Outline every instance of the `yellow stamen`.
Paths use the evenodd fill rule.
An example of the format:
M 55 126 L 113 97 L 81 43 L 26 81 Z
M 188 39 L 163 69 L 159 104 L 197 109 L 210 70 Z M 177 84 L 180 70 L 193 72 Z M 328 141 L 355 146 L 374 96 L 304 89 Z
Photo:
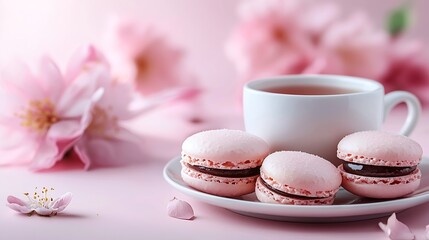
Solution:
M 59 119 L 55 110 L 55 105 L 47 98 L 43 100 L 33 100 L 29 102 L 28 107 L 24 112 L 15 115 L 21 119 L 21 126 L 34 130 L 38 132 L 44 132 L 49 129 L 51 125 L 59 121 Z

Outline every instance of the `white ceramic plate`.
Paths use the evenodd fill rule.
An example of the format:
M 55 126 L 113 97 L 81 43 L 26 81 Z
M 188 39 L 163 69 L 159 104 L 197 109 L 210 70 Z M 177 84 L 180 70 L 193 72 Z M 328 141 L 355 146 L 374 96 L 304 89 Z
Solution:
M 425 191 L 409 197 L 392 200 L 370 200 L 356 196 L 342 189 L 337 193 L 335 201 L 333 205 L 319 206 L 308 206 L 284 205 L 258 202 L 254 193 L 237 198 L 229 198 L 216 196 L 198 191 L 188 186 L 182 179 L 180 174 L 181 170 L 180 157 L 176 157 L 166 164 L 163 174 L 166 181 L 175 188 L 183 193 L 209 204 L 225 208 L 240 214 L 259 218 L 284 221 L 303 222 L 340 222 L 361 220 L 375 218 L 383 216 L 422 204 L 429 201 L 429 192 Z M 419 167 L 422 172 L 422 178 L 421 185 L 418 191 L 428 188 L 429 184 L 429 158 L 424 158 Z

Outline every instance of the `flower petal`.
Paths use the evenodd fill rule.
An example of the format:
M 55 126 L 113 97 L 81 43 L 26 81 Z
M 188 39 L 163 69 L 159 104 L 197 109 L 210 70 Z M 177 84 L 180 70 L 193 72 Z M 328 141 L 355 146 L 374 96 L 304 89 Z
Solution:
M 29 102 L 31 97 L 35 98 L 39 94 L 32 95 L 24 93 L 22 91 L 14 89 L 9 86 L 4 86 L 8 83 L 0 82 L 0 109 L 3 111 L 0 111 L 0 121 L 5 122 L 11 123 L 12 122 L 19 123 L 21 122 L 19 118 L 17 118 L 17 114 L 21 114 L 27 106 Z M 3 120 L 6 119 L 6 121 Z
M 10 204 L 16 204 L 20 206 L 27 206 L 27 204 L 22 200 L 14 196 L 11 196 L 11 195 L 7 197 L 7 202 Z
M 73 150 L 74 148 L 75 153 L 77 154 L 84 165 L 84 169 L 87 170 L 91 167 L 91 160 L 87 151 L 86 137 L 84 136 L 75 144 Z
M 1 121 L 0 123 L 0 136 L 8 136 L 7 141 L 0 141 L 0 150 L 5 150 L 22 146 L 22 143 L 29 139 L 29 135 L 22 131 L 17 131 L 17 130 L 10 127 L 6 127 L 5 125 L 1 125 Z
M 134 19 L 115 18 L 108 26 L 106 33 L 105 42 L 106 48 L 109 48 L 110 58 L 116 64 L 112 64 L 114 73 L 123 81 L 133 82 L 138 92 L 144 95 L 149 95 L 168 88 L 182 85 L 189 82 L 192 77 L 188 73 L 183 66 L 183 54 L 182 50 L 169 43 L 168 39 L 150 26 L 145 25 Z
M 8 164 L 14 165 L 26 163 L 30 162 L 35 154 L 36 150 L 38 146 L 35 141 L 28 140 L 30 141 L 22 141 L 20 145 L 12 148 L 11 146 L 10 146 L 6 148 L 0 148 L 0 166 L 3 165 L 10 165 Z M 1 135 L 4 136 L 8 136 L 6 135 Z
M 78 49 L 71 58 L 68 64 L 66 72 L 66 78 L 68 82 L 74 81 L 81 73 L 84 69 L 86 65 L 97 63 L 104 64 L 102 65 L 108 66 L 107 60 L 105 58 L 95 47 L 91 45 L 86 45 L 88 46 L 83 46 Z
M 80 156 L 82 161 L 85 163 L 90 161 L 91 166 L 119 166 L 141 162 L 141 157 L 143 154 L 139 137 L 121 128 L 119 131 L 122 138 L 127 139 L 127 142 L 121 139 L 97 137 L 86 138 L 84 142 L 79 142 L 85 138 L 81 138 L 75 147 L 76 152 Z
M 120 141 L 125 142 L 133 143 L 138 145 L 142 143 L 143 140 L 142 137 L 134 133 L 123 127 L 119 126 L 119 129 L 116 129 L 114 136 L 113 134 L 113 139 Z
M 192 220 L 194 217 L 194 213 L 191 205 L 185 201 L 177 199 L 178 198 L 172 198 L 174 199 L 170 200 L 167 206 L 167 211 L 169 216 L 175 218 L 187 220 Z
M 36 99 L 40 99 L 44 96 L 43 90 L 39 83 L 37 78 L 33 75 L 27 65 L 20 62 L 16 62 L 8 66 L 2 70 L 1 75 L 2 87 L 8 90 L 11 94 L 19 96 L 27 99 L 28 97 Z
M 130 104 L 137 96 L 134 91 L 133 87 L 131 84 L 119 82 L 111 81 L 106 83 L 102 86 L 106 92 L 97 104 L 99 106 L 103 108 L 103 109 L 107 109 L 111 112 L 120 120 L 124 120 L 131 119 L 137 115 L 133 113 L 128 109 Z
M 64 118 L 72 118 L 81 116 L 85 110 L 85 108 L 90 102 L 95 100 L 94 97 L 95 94 L 99 88 L 98 86 L 103 84 L 99 83 L 106 80 L 106 78 L 109 79 L 108 73 L 105 68 L 101 67 L 97 67 L 86 72 L 80 75 L 78 79 L 71 84 L 64 93 L 59 102 L 57 106 L 59 115 Z
M 14 196 L 8 196 L 7 198 L 7 202 L 9 203 L 5 204 L 10 208 L 18 212 L 26 214 L 32 212 L 32 209 L 28 207 L 27 203 L 26 203 L 22 200 Z
M 79 138 L 78 137 L 74 138 L 58 141 L 60 140 L 55 140 L 48 138 L 43 140 L 35 153 L 30 166 L 30 170 L 36 171 L 44 169 L 48 169 L 54 166 L 56 162 L 61 160 L 66 152 L 71 149 L 71 148 Z
M 379 221 L 379 226 L 391 240 L 413 240 L 415 237 L 408 227 L 408 226 L 401 222 L 397 220 L 395 212 L 388 218 L 387 225 L 380 222 Z
M 37 150 L 32 162 L 30 168 L 35 171 L 50 168 L 54 166 L 56 162 L 60 160 L 68 148 L 78 139 L 70 140 L 72 141 L 67 141 L 63 143 L 55 141 L 46 137 L 41 143 Z
M 52 59 L 44 55 L 39 61 L 38 71 L 39 71 L 37 80 L 44 90 L 45 97 L 49 96 L 52 100 L 57 101 L 62 94 L 65 87 L 64 80 L 59 69 Z
M 26 206 L 22 206 L 17 204 L 7 204 L 5 205 L 12 209 L 18 212 L 25 214 L 27 214 L 33 211 L 32 209 Z
M 2 156 L 0 159 L 0 166 L 17 165 L 21 164 L 28 163 L 31 161 L 31 157 L 29 157 L 29 155 L 33 155 L 35 154 L 30 154 L 24 149 L 13 149 L 15 150 L 0 151 L 0 155 Z
M 63 120 L 59 122 L 52 125 L 49 129 L 47 135 L 48 138 L 54 139 L 58 141 L 64 140 L 68 140 L 79 137 L 84 131 L 86 127 L 87 126 L 82 126 L 82 125 L 80 121 L 72 120 Z
M 49 216 L 53 214 L 55 212 L 51 209 L 50 209 L 42 207 L 39 207 L 33 210 L 39 215 L 44 216 Z
M 68 206 L 72 199 L 72 193 L 68 192 L 66 193 L 54 201 L 51 208 L 55 210 L 55 212 L 60 212 L 62 211 Z

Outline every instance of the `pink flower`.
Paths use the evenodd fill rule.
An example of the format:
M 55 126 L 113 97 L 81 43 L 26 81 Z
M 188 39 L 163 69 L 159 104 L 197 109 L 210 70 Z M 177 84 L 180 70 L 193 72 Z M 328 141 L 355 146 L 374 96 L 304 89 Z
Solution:
M 228 56 L 235 65 L 239 73 L 241 79 L 245 82 L 252 79 L 269 76 L 278 75 L 306 73 L 318 73 L 326 64 L 318 59 L 318 46 L 322 35 L 335 21 L 339 15 L 339 9 L 336 4 L 328 3 L 323 3 L 316 6 L 307 2 L 291 0 L 287 1 L 277 0 L 257 0 L 255 1 L 246 1 L 239 10 L 240 18 L 241 21 L 234 31 L 231 37 L 227 43 L 226 51 Z
M 361 13 L 357 13 L 352 15 L 344 21 L 338 21 L 330 26 L 323 35 L 321 39 L 319 57 L 319 61 L 324 61 L 325 66 L 321 73 L 348 75 L 364 77 L 372 79 L 377 79 L 381 77 L 387 69 L 388 63 L 387 47 L 388 45 L 388 37 L 386 33 L 373 27 L 367 16 Z
M 248 1 L 243 4 L 239 10 L 241 21 L 234 31 L 227 44 L 226 50 L 228 56 L 235 65 L 241 78 L 245 81 L 255 78 L 270 75 L 301 73 L 312 63 L 314 47 L 310 37 L 310 33 L 305 30 L 299 21 L 300 16 L 303 12 L 304 6 L 297 1 L 287 1 L 274 0 L 270 1 Z
M 385 87 L 387 93 L 394 90 L 403 90 L 412 92 L 418 97 L 423 104 L 427 105 L 429 102 L 429 61 L 427 55 L 427 51 L 424 47 L 423 43 L 416 40 L 393 39 L 390 44 L 390 65 L 386 74 L 382 77 L 380 81 Z
M 140 139 L 120 125 L 120 122 L 134 117 L 140 112 L 133 112 L 129 109 L 130 105 L 134 99 L 134 93 L 130 84 L 117 82 L 112 79 L 110 72 L 110 68 L 102 53 L 97 50 L 92 46 L 87 46 L 80 48 L 72 58 L 72 67 L 68 74 L 73 76 L 73 72 L 81 72 L 90 67 L 99 68 L 104 70 L 102 77 L 93 82 L 97 88 L 104 89 L 104 94 L 94 105 L 90 112 L 90 121 L 82 135 L 75 143 L 73 148 L 87 169 L 92 165 L 103 165 L 122 164 L 127 162 L 127 156 L 134 154 L 141 155 L 139 148 L 135 146 Z M 132 148 L 129 148 L 130 144 Z
M 189 85 L 193 79 L 189 74 L 184 71 L 183 64 L 183 54 L 181 50 L 172 46 L 165 37 L 160 34 L 152 27 L 143 25 L 135 20 L 114 19 L 111 23 L 106 34 L 106 52 L 111 54 L 109 59 L 112 63 L 114 75 L 123 81 L 132 82 L 137 90 L 144 95 L 149 95 L 166 89 L 180 86 Z
M 0 83 L 0 126 L 0 137 L 9 141 L 0 141 L 1 164 L 31 163 L 31 168 L 35 170 L 50 168 L 63 157 L 64 153 L 78 140 L 91 121 L 90 114 L 94 103 L 99 100 L 102 94 L 102 90 L 97 88 L 95 83 L 98 79 L 103 77 L 103 69 L 99 68 L 87 67 L 69 76 L 63 76 L 57 66 L 50 58 L 44 57 L 39 62 L 37 72 L 31 71 L 24 65 L 17 66 L 15 70 L 9 70 L 2 75 Z
M 281 75 L 307 73 L 323 73 L 358 76 L 376 79 L 380 78 L 385 72 L 388 66 L 388 37 L 386 33 L 377 29 L 372 25 L 367 16 L 361 13 L 354 14 L 344 20 L 339 18 L 340 12 L 337 5 L 325 2 L 316 4 L 304 1 L 290 0 L 286 1 L 278 0 L 245 1 L 241 7 L 240 18 L 241 22 L 234 31 L 231 38 L 227 44 L 227 55 L 234 63 L 243 82 L 253 79 L 276 75 Z
M 384 223 L 379 222 L 379 226 L 391 240 L 413 240 L 415 237 L 408 227 L 408 226 L 401 222 L 397 220 L 396 215 L 394 212 L 388 219 L 387 224 L 382 224 Z
M 132 90 L 122 83 L 112 81 L 104 84 L 105 94 L 101 99 L 94 107 L 92 111 L 92 121 L 86 130 L 83 135 L 75 145 L 74 150 L 85 165 L 85 169 L 88 169 L 92 166 L 112 166 L 123 165 L 134 161 L 143 155 L 139 143 L 142 141 L 139 137 L 122 126 L 124 120 L 128 120 L 136 115 L 126 109 L 131 102 L 129 97 L 132 96 Z
M 13 196 L 7 196 L 7 206 L 12 209 L 18 212 L 25 214 L 31 214 L 34 212 L 39 215 L 46 216 L 56 215 L 57 213 L 61 212 L 68 206 L 72 199 L 72 194 L 69 192 L 65 194 L 58 198 L 54 199 L 49 196 L 48 192 L 54 190 L 53 188 L 49 189 L 44 187 L 43 188 L 40 194 L 35 190 L 34 194 L 24 193 L 28 200 L 25 201 Z
M 144 100 L 135 95 L 132 85 L 128 82 L 120 82 L 116 81 L 110 77 L 108 65 L 103 55 L 92 46 L 90 46 L 80 49 L 73 58 L 77 72 L 81 71 L 79 67 L 102 65 L 107 71 L 105 76 L 97 82 L 97 88 L 104 88 L 104 94 L 98 102 L 94 106 L 91 112 L 91 121 L 82 136 L 75 144 L 73 148 L 75 152 L 84 164 L 86 169 L 96 166 L 115 166 L 133 163 L 140 161 L 143 154 L 141 151 L 141 138 L 127 129 L 123 126 L 124 122 L 132 119 L 157 107 L 170 101 L 193 98 L 198 92 L 194 89 L 185 87 L 181 88 L 177 88 L 152 95 Z
M 104 166 L 117 166 L 140 162 L 143 155 L 141 146 L 142 138 L 123 126 L 124 122 L 149 111 L 168 102 L 182 98 L 192 97 L 195 93 L 189 90 L 183 89 L 154 95 L 137 107 L 131 108 L 137 100 L 132 98 L 133 92 L 131 87 L 126 84 L 113 81 L 104 82 L 105 95 L 97 102 L 92 111 L 92 120 L 82 137 L 78 140 L 74 147 L 74 150 L 84 164 L 86 170 L 93 166 L 97 167 Z

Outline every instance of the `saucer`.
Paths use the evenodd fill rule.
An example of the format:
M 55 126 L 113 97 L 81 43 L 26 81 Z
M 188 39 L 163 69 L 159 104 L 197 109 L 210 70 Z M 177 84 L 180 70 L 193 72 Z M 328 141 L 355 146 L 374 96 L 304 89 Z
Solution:
M 254 193 L 236 198 L 229 198 L 217 196 L 198 191 L 188 186 L 181 178 L 181 174 L 180 155 L 168 162 L 164 168 L 163 173 L 165 180 L 176 189 L 183 193 L 201 201 L 212 205 L 224 208 L 243 215 L 259 218 L 273 220 L 297 222 L 341 222 L 371 219 L 390 215 L 394 212 L 398 212 L 424 203 L 429 202 L 429 190 L 409 197 L 390 200 L 379 200 L 363 198 L 356 196 L 341 188 L 337 194 L 333 205 L 314 205 L 310 206 L 296 205 L 285 205 L 259 202 Z M 429 160 L 426 156 L 419 165 L 423 177 L 418 191 L 429 186 L 429 179 L 424 176 L 429 176 Z

